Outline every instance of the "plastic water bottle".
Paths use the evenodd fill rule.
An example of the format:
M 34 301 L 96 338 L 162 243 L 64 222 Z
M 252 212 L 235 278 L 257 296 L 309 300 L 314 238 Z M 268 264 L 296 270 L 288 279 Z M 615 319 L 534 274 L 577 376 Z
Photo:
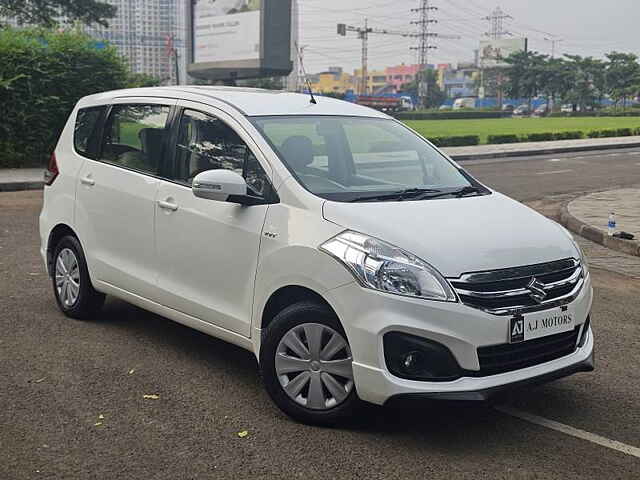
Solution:
M 612 212 L 609 214 L 608 225 L 608 236 L 613 236 L 614 232 L 615 232 L 616 226 L 615 214 L 616 213 Z

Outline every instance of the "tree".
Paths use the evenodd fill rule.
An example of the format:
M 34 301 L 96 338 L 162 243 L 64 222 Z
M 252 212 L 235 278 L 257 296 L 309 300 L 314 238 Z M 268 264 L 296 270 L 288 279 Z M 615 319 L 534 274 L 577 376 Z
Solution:
M 159 86 L 162 80 L 151 75 L 144 73 L 129 73 L 127 77 L 126 83 L 126 87 L 129 88 L 150 87 Z
M 618 103 L 622 100 L 623 108 L 626 109 L 627 99 L 631 97 L 637 96 L 640 91 L 640 65 L 638 62 L 638 56 L 634 54 L 627 54 L 614 51 L 606 55 L 608 62 L 606 66 L 606 80 L 611 97 Z
M 548 100 L 547 104 L 548 110 L 555 106 L 557 98 L 564 98 L 568 90 L 571 89 L 574 75 L 571 67 L 568 62 L 562 59 L 554 58 L 547 58 L 540 71 L 540 89 L 546 95 Z
M 594 106 L 600 102 L 606 93 L 605 64 L 601 60 L 590 57 L 582 57 L 578 55 L 566 55 L 569 75 L 569 81 L 563 99 L 569 103 L 579 107 L 583 112 L 586 106 Z
M 532 99 L 544 90 L 545 74 L 545 69 L 548 56 L 540 54 L 536 52 L 522 51 L 517 51 L 504 60 L 509 65 L 505 70 L 506 80 L 503 84 L 503 87 L 508 96 L 515 98 L 527 98 L 531 108 Z
M 60 17 L 64 17 L 71 21 L 79 21 L 84 24 L 89 25 L 96 23 L 103 26 L 108 26 L 107 19 L 113 18 L 117 11 L 116 7 L 98 0 L 0 0 L 0 18 L 15 18 L 19 24 L 37 25 L 51 27 L 56 26 Z
M 13 166 L 41 165 L 52 150 L 71 110 L 81 97 L 94 93 L 126 87 L 129 73 L 125 63 L 113 47 L 99 43 L 87 35 L 75 31 L 59 32 L 42 29 L 16 29 L 8 28 L 0 30 L 0 104 L 3 108 L 3 114 L 0 118 L 0 166 L 8 167 Z
M 427 85 L 427 89 L 426 108 L 435 108 L 440 106 L 446 98 L 446 95 L 440 88 L 437 81 L 437 72 L 432 69 L 425 69 L 422 73 L 425 77 Z M 415 98 L 418 94 L 418 83 L 419 75 L 416 75 L 415 79 L 408 83 L 402 85 L 399 93 L 402 93 L 413 96 Z

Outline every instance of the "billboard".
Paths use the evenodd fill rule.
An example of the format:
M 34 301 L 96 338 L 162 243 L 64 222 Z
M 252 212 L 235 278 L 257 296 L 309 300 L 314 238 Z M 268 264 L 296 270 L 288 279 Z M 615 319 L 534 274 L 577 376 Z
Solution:
M 192 61 L 188 68 L 189 74 L 195 77 L 213 80 L 229 80 L 288 74 L 292 69 L 291 32 L 291 0 L 195 0 L 192 9 Z
M 512 38 L 510 39 L 502 39 L 484 40 L 480 41 L 479 56 L 481 66 L 485 68 L 498 67 L 506 67 L 508 64 L 503 61 L 513 53 L 520 51 L 527 50 L 527 38 Z
M 247 59 L 258 59 L 260 55 L 260 0 L 199 0 L 194 7 L 194 63 L 198 63 L 222 61 L 235 61 Z

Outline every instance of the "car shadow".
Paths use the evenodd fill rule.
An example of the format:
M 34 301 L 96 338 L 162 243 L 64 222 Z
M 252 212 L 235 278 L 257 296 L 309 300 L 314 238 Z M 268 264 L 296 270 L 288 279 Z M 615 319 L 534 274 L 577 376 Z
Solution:
M 303 426 L 288 418 L 273 405 L 260 382 L 258 365 L 254 356 L 251 352 L 117 299 L 110 298 L 96 320 L 104 329 L 124 331 L 127 336 L 132 336 L 161 350 L 166 349 L 189 357 L 190 361 L 200 364 L 205 364 L 210 368 L 233 376 L 234 380 L 245 388 L 261 392 L 258 399 L 263 415 L 272 415 L 280 421 L 303 428 L 317 428 Z M 491 407 L 496 403 L 420 400 L 389 406 L 381 406 L 365 403 L 355 416 L 334 429 L 343 432 L 390 435 L 418 433 L 424 441 L 428 438 L 437 445 L 451 449 L 450 441 L 459 445 L 466 444 L 467 439 L 483 438 L 505 420 L 504 416 Z M 531 396 L 535 390 L 529 389 L 525 392 L 513 391 L 499 401 L 515 402 L 522 395 Z

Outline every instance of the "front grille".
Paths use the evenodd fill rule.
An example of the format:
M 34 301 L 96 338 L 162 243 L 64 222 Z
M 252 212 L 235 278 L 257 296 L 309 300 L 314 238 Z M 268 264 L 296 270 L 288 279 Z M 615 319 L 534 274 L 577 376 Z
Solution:
M 464 304 L 497 315 L 506 315 L 541 310 L 569 303 L 578 295 L 584 282 L 584 275 L 581 265 L 577 260 L 571 258 L 542 264 L 466 274 L 456 279 L 450 279 L 451 284 Z M 532 288 L 532 281 L 536 282 Z M 539 295 L 541 290 L 543 295 Z
M 480 366 L 479 372 L 467 372 L 470 376 L 479 377 L 488 376 L 520 369 L 551 361 L 573 353 L 576 349 L 581 325 L 578 325 L 574 330 L 515 344 L 504 344 L 478 348 L 477 352 Z

